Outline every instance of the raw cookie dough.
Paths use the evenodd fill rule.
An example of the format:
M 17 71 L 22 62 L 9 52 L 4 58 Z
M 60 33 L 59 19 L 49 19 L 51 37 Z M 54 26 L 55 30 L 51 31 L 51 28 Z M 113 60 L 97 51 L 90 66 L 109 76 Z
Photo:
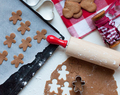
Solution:
M 56 94 L 58 95 L 62 95 L 63 89 L 62 91 L 61 87 L 64 87 L 64 82 L 69 82 L 69 87 L 72 87 L 72 91 L 70 91 L 70 95 L 79 95 L 79 93 L 76 93 L 74 92 L 72 83 L 77 75 L 81 76 L 82 80 L 86 81 L 85 82 L 84 88 L 83 89 L 83 93 L 81 94 L 86 95 L 118 95 L 116 88 L 117 89 L 116 81 L 115 81 L 113 76 L 114 72 L 114 70 L 109 69 L 96 65 L 93 64 L 82 60 L 71 57 L 67 59 L 62 65 L 58 65 L 58 66 L 53 72 L 51 75 L 50 80 L 46 81 L 46 83 L 44 91 L 44 95 L 52 95 Z M 60 74 L 57 72 L 62 69 L 61 68 L 64 64 L 67 68 L 66 67 L 66 71 L 69 71 L 69 74 L 66 75 L 66 80 L 61 79 L 59 80 L 58 78 Z M 60 85 L 60 88 L 58 88 L 58 93 L 52 92 L 50 92 L 50 88 L 49 84 L 51 84 L 53 79 L 57 79 L 57 84 Z M 74 72 L 75 71 L 77 72 Z
M 16 12 L 12 12 L 12 17 L 9 18 L 10 21 L 13 21 L 14 26 L 17 22 L 17 20 L 21 21 L 22 19 L 20 16 L 22 15 L 22 11 L 20 10 L 19 10 L 15 13 Z
M 0 53 L 0 66 L 4 60 L 7 61 L 8 60 L 6 56 L 8 55 L 8 52 L 7 51 L 3 51 L 3 53 Z
M 8 45 L 8 48 L 10 48 L 12 44 L 12 43 L 16 43 L 17 42 L 13 39 L 17 36 L 13 33 L 11 33 L 10 36 L 6 36 L 5 39 L 6 37 L 6 42 L 5 40 L 3 44 L 6 45 Z
M 32 45 L 29 43 L 32 41 L 31 37 L 27 37 L 25 41 L 25 39 L 20 40 L 22 41 L 22 44 L 19 45 L 19 48 L 23 48 L 23 51 L 26 51 L 27 47 L 31 47 Z
M 10 64 L 15 64 L 16 69 L 19 65 L 19 63 L 23 64 L 24 62 L 21 60 L 25 57 L 24 56 L 23 54 L 19 54 L 18 57 L 15 55 L 14 56 L 14 60 L 10 62 L 12 63 Z
M 45 41 L 46 37 L 45 35 L 47 32 L 44 28 L 41 32 L 39 31 L 35 32 L 38 34 L 35 36 L 34 35 L 34 40 L 38 40 L 37 41 L 39 44 L 43 38 Z
M 21 31 L 21 34 L 24 35 L 27 29 L 27 31 L 31 31 L 30 30 L 29 26 L 31 25 L 30 21 L 26 21 L 25 24 L 23 22 L 19 23 L 21 24 L 21 27 L 20 27 L 16 30 Z

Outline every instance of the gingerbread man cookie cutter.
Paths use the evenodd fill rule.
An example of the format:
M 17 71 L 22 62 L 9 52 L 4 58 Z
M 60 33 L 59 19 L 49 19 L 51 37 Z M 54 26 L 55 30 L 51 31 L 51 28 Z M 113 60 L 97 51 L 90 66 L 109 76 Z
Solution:
M 74 87 L 74 92 L 77 92 L 75 93 L 79 92 L 80 94 L 81 95 L 82 95 L 83 89 L 84 84 L 85 86 L 85 81 L 83 81 L 81 77 L 78 75 L 77 77 L 76 75 L 75 81 L 72 82 L 72 84 Z
M 31 7 L 38 13 L 46 20 L 49 21 L 53 20 L 54 16 L 54 12 L 53 8 L 54 10 L 54 5 L 52 1 L 50 0 L 23 0 Z

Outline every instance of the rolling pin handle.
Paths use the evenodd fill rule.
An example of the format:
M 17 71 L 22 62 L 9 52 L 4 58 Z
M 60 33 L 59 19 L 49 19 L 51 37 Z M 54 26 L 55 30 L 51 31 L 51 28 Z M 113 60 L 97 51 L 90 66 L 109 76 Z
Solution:
M 67 45 L 68 41 L 66 40 L 62 40 L 52 35 L 49 35 L 49 37 L 48 35 L 46 39 L 48 43 L 52 44 L 59 45 L 65 48 Z

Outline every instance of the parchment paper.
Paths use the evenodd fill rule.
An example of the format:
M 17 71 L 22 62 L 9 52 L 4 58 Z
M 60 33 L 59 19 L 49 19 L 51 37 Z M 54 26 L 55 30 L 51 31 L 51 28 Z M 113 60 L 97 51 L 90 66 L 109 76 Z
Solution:
M 22 66 L 33 61 L 35 57 L 35 56 L 38 52 L 42 52 L 44 48 L 48 46 L 48 44 L 46 40 L 42 40 L 40 44 L 37 43 L 37 40 L 35 40 L 32 38 L 36 35 L 36 31 L 38 30 L 41 31 L 42 29 L 46 29 L 47 31 L 46 38 L 48 34 L 49 35 L 54 35 L 58 37 L 60 37 L 60 35 L 56 32 L 52 28 L 36 15 L 20 1 L 18 0 L 0 0 L 0 53 L 2 53 L 5 49 L 8 53 L 7 57 L 8 59 L 8 61 L 3 61 L 3 62 L 0 66 L 0 84 L 1 84 L 6 80 L 8 79 L 10 75 L 16 72 Z M 22 12 L 22 21 L 18 21 L 15 26 L 12 21 L 9 21 L 9 18 L 13 15 L 10 13 L 15 12 L 17 12 L 17 10 L 21 10 Z M 31 43 L 32 45 L 32 47 L 30 49 L 29 46 L 25 52 L 24 53 L 23 49 L 20 49 L 19 46 L 22 42 L 21 41 L 22 39 L 26 39 L 29 35 L 32 39 Z M 19 67 L 17 68 L 16 69 L 14 64 L 13 66 L 11 63 L 12 60 L 14 60 L 13 56 L 16 55 L 18 56 L 21 52 L 24 56 L 24 60 L 23 58 L 24 64 L 19 64 Z M 27 20 L 31 22 L 30 29 L 30 31 L 25 31 L 27 32 L 23 35 L 21 35 L 21 32 L 18 32 L 17 29 L 21 26 L 20 23 L 21 22 L 25 23 Z M 8 48 L 8 46 L 3 44 L 3 43 L 6 39 L 5 38 L 6 35 L 10 36 L 11 33 L 15 33 L 16 37 L 15 36 L 16 43 L 14 44 L 12 44 L 11 48 Z

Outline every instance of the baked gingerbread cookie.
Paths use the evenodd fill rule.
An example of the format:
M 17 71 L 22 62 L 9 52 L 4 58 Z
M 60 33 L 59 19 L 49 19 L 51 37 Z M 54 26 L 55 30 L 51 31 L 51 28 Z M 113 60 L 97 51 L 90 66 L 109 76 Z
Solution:
M 67 1 L 71 1 L 80 3 L 82 0 L 65 0 Z
M 80 12 L 73 15 L 73 18 L 77 18 L 76 19 L 82 16 L 82 12 L 83 14 L 82 9 Z
M 92 19 L 94 22 L 100 19 L 105 16 L 105 11 L 104 10 L 102 11 L 94 16 L 93 18 L 92 16 Z
M 66 18 L 70 18 L 74 17 L 75 18 L 79 18 L 82 14 L 82 12 L 81 7 L 79 3 L 70 1 L 66 1 L 65 4 L 65 5 L 62 11 L 63 12 L 63 16 Z
M 10 21 L 13 21 L 14 26 L 17 22 L 17 20 L 21 21 L 22 19 L 20 16 L 22 15 L 22 11 L 20 10 L 19 10 L 15 13 L 16 12 L 12 12 L 12 17 L 9 18 Z
M 97 8 L 97 6 L 94 2 L 94 0 L 82 0 L 80 4 L 82 8 L 89 12 L 95 12 Z
M 97 8 L 96 3 L 95 5 L 94 0 L 66 0 L 65 3 L 64 7 L 62 11 L 63 12 L 63 16 L 66 18 L 68 18 L 68 19 L 73 17 L 74 18 L 80 18 L 82 15 L 82 9 L 83 9 L 89 12 L 95 12 Z

